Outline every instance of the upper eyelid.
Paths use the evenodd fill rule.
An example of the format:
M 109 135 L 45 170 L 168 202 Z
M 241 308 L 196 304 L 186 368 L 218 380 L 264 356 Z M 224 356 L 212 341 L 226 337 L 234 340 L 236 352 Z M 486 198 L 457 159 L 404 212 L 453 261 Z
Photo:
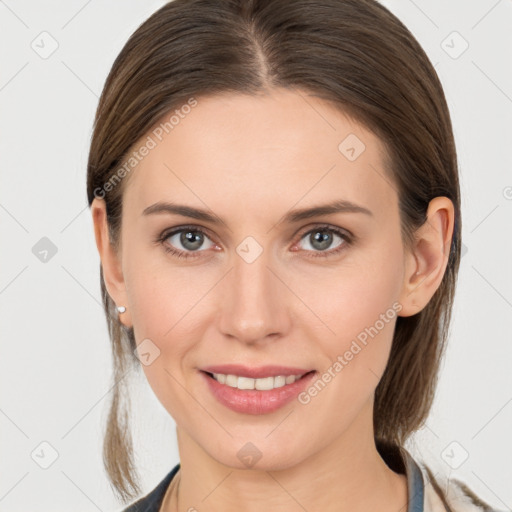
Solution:
M 210 231 L 206 228 L 200 226 L 187 225 L 183 226 L 178 226 L 174 228 L 170 228 L 162 231 L 160 238 L 164 240 L 171 236 L 186 230 L 193 231 L 197 231 L 206 234 L 213 242 L 214 237 L 210 236 Z

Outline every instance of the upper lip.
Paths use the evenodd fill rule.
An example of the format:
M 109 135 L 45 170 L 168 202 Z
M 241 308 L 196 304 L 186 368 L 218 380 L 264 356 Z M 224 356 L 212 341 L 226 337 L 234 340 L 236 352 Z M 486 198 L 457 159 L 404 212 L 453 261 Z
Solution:
M 200 370 L 210 373 L 217 373 L 229 375 L 233 375 L 256 379 L 259 378 L 280 376 L 303 375 L 313 370 L 310 369 L 306 369 L 294 367 L 289 367 L 274 365 L 268 365 L 257 367 L 250 367 L 237 364 L 225 364 L 221 365 L 208 366 L 200 368 Z

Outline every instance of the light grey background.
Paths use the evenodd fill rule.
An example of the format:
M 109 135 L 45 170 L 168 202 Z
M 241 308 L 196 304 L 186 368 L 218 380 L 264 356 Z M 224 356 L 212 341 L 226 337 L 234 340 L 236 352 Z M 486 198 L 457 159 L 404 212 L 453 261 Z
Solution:
M 85 191 L 85 170 L 94 113 L 105 78 L 116 55 L 135 28 L 165 2 L 125 0 L 24 1 L 0 0 L 0 232 L 0 314 L 1 318 L 0 397 L 0 512 L 120 510 L 102 468 L 101 439 L 111 385 L 111 355 L 99 290 L 99 263 Z M 512 509 L 512 376 L 510 370 L 512 359 L 511 321 L 512 317 L 512 159 L 510 154 L 512 114 L 512 1 L 387 0 L 383 3 L 407 25 L 428 53 L 442 81 L 451 110 L 457 144 L 461 175 L 464 255 L 462 259 L 450 343 L 441 376 L 436 401 L 426 427 L 417 434 L 409 450 L 439 472 L 460 479 L 501 511 Z M 145 490 L 149 492 L 178 461 L 174 423 L 154 396 L 142 374 L 133 381 L 133 396 L 135 448 Z M 43 237 L 50 239 L 58 251 L 43 262 L 32 252 Z M 51 56 L 45 55 L 56 43 L 58 47 Z M 53 449 L 59 455 L 52 464 Z

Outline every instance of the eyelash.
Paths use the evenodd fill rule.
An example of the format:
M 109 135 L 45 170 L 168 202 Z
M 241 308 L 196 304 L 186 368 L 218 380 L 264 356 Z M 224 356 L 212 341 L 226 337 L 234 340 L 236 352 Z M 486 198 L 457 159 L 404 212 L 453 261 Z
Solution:
M 346 231 L 327 225 L 318 225 L 300 235 L 299 240 L 316 231 L 321 231 L 333 233 L 337 235 L 345 241 L 335 249 L 330 251 L 312 251 L 316 253 L 307 257 L 315 258 L 326 258 L 337 255 L 347 247 L 353 244 L 353 236 L 348 234 Z M 166 252 L 171 254 L 175 257 L 185 259 L 198 257 L 196 254 L 204 251 L 180 251 L 166 244 L 165 243 L 168 238 L 178 233 L 189 231 L 200 233 L 209 238 L 208 233 L 198 226 L 182 226 L 182 227 L 169 231 L 165 231 L 157 238 L 156 242 L 161 244 Z

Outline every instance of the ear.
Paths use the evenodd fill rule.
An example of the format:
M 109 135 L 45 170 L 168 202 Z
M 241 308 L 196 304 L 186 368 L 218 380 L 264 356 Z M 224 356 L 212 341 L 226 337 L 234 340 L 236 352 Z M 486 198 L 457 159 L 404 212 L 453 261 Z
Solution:
M 428 303 L 442 281 L 447 265 L 449 257 L 454 225 L 454 209 L 452 201 L 446 197 L 440 196 L 431 200 L 427 212 L 427 220 L 416 232 L 416 238 L 413 250 L 407 251 L 404 278 L 400 300 L 403 307 L 399 316 L 411 316 L 422 310 Z
M 127 308 L 125 312 L 119 315 L 120 322 L 127 327 L 131 327 L 131 317 L 129 308 L 127 306 L 127 297 L 120 256 L 116 251 L 111 242 L 108 228 L 106 210 L 106 204 L 104 200 L 96 197 L 91 204 L 91 209 L 96 243 L 100 258 L 103 272 L 103 278 L 108 294 L 117 306 L 124 306 Z

